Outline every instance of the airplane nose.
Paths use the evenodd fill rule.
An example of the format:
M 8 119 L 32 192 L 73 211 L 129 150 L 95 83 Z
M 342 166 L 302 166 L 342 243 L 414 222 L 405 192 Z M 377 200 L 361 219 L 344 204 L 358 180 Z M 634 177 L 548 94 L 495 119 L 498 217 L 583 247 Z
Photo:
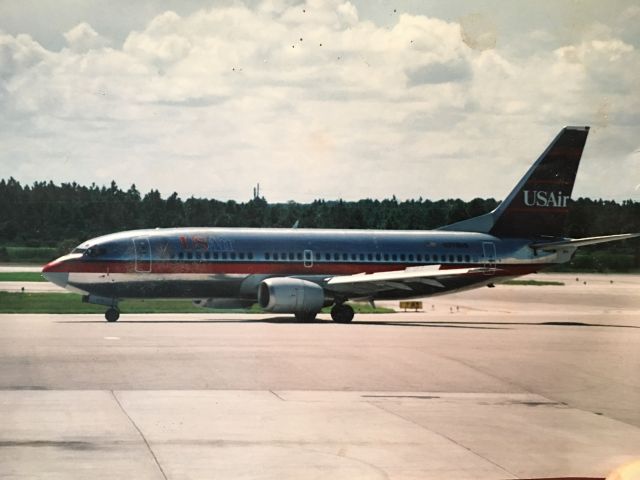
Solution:
M 54 260 L 44 266 L 41 273 L 44 278 L 48 281 L 57 285 L 64 288 L 68 283 L 69 272 L 64 270 L 64 261 Z

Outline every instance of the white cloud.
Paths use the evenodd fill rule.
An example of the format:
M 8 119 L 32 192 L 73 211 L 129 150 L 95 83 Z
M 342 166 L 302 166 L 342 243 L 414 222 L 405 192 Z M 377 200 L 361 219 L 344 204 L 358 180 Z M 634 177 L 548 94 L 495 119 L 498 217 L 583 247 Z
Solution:
M 24 180 L 47 179 L 105 183 L 114 178 L 121 184 L 136 183 L 142 190 L 159 187 L 162 191 L 240 199 L 248 197 L 253 183 L 260 181 L 269 200 L 328 198 L 397 197 L 503 196 L 564 123 L 595 125 L 577 184 L 586 195 L 625 198 L 639 195 L 633 188 L 611 190 L 611 183 L 599 181 L 597 172 L 607 161 L 634 186 L 640 182 L 637 162 L 628 160 L 636 145 L 639 102 L 637 88 L 638 52 L 635 46 L 595 20 L 579 42 L 557 48 L 550 33 L 537 27 L 521 34 L 539 46 L 520 51 L 491 36 L 499 30 L 483 16 L 467 18 L 463 33 L 459 22 L 400 12 L 391 25 L 380 25 L 362 17 L 353 2 L 309 0 L 305 3 L 269 0 L 252 9 L 240 3 L 183 14 L 167 11 L 152 17 L 143 28 L 130 32 L 120 46 L 98 34 L 89 23 L 81 23 L 64 34 L 69 48 L 47 50 L 27 35 L 0 35 L 0 164 L 6 173 Z
M 45 59 L 49 56 L 49 52 L 42 47 L 29 36 L 22 34 L 16 36 L 6 35 L 0 31 L 0 77 L 6 79 L 15 75 L 24 73 Z
M 101 36 L 88 24 L 86 22 L 82 22 L 64 34 L 66 40 L 69 47 L 76 53 L 84 53 L 90 50 L 102 48 L 109 44 L 109 40 Z

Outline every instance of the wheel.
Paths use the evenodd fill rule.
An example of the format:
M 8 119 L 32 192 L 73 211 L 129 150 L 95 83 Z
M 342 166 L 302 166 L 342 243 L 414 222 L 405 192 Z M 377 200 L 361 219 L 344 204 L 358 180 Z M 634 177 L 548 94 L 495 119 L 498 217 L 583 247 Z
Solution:
M 297 321 L 302 323 L 307 322 L 311 322 L 315 320 L 316 318 L 317 313 L 310 313 L 304 312 L 306 313 L 295 313 L 296 322 Z
M 352 307 L 348 305 L 344 304 L 337 304 L 332 308 L 331 313 L 332 318 L 335 322 L 340 323 L 348 323 L 352 321 L 354 316 L 354 311 Z
M 113 322 L 117 321 L 120 315 L 120 313 L 117 309 L 113 308 L 109 308 L 105 313 L 105 317 L 108 322 Z

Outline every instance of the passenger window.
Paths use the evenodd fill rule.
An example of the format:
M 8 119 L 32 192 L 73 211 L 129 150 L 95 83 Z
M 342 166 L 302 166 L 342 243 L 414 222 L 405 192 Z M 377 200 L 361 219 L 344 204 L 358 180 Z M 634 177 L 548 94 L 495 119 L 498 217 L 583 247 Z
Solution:
M 389 260 L 389 254 L 387 253 L 386 252 L 383 256 L 384 260 L 387 261 Z
M 250 260 L 254 259 L 253 258 L 253 254 L 252 252 L 248 252 L 247 257 Z
M 213 252 L 213 259 L 218 260 L 219 256 L 218 252 Z
M 245 256 L 244 252 L 239 252 L 238 254 L 238 258 L 241 260 L 243 260 Z
M 351 259 L 352 261 L 356 261 L 357 259 L 357 254 L 353 253 L 351 255 Z
M 465 255 L 465 260 L 468 264 L 470 261 L 470 257 L 469 255 Z
M 206 259 L 209 260 L 210 258 L 210 252 L 208 251 L 206 251 L 205 254 L 204 253 Z
M 359 255 L 359 259 L 360 261 L 364 261 L 365 257 L 363 253 L 360 253 Z
M 422 256 L 421 254 L 417 254 L 416 256 L 416 260 L 419 262 L 423 261 L 422 260 Z
M 295 257 L 294 258 L 294 254 L 293 252 L 289 252 L 289 253 L 288 257 L 290 261 L 293 261 Z
M 315 255 L 315 259 L 317 260 L 321 260 L 321 254 L 318 252 L 316 252 Z
M 297 252 L 296 256 L 297 258 L 297 260 L 302 260 L 302 254 L 301 252 Z
M 397 256 L 396 254 L 392 254 L 391 258 L 392 258 L 393 261 L 397 261 Z
M 334 253 L 334 256 L 333 257 L 335 261 L 337 261 L 341 258 L 340 257 L 339 253 Z
M 457 260 L 458 262 L 462 262 L 462 255 L 457 255 Z
M 367 253 L 367 257 L 368 261 L 372 261 L 373 260 L 373 256 L 370 252 L 368 255 Z
M 192 252 L 188 252 L 187 254 L 187 258 L 190 259 L 194 258 L 193 257 L 193 253 Z
M 414 256 L 413 254 L 409 254 L 408 256 L 408 260 L 412 262 L 414 261 Z
M 273 253 L 273 258 L 274 260 L 278 260 L 279 258 L 278 253 L 276 252 Z
M 326 261 L 330 261 L 331 260 L 331 256 L 330 253 L 325 253 L 325 259 Z
M 380 261 L 381 259 L 381 255 L 380 253 L 376 253 L 375 257 L 376 259 L 376 261 Z
M 406 257 L 405 254 L 400 254 L 400 259 L 401 261 L 405 261 Z
M 264 256 L 265 260 L 270 260 L 270 256 L 269 252 L 265 252 Z
M 200 252 L 196 252 L 195 257 L 197 259 L 201 259 L 201 254 Z
M 450 254 L 449 257 L 449 262 L 453 263 L 454 261 L 454 256 Z
M 178 257 L 180 258 L 178 259 L 182 259 L 184 258 L 184 254 L 183 252 L 179 252 Z
M 347 253 L 343 253 L 342 256 L 343 261 L 348 261 L 348 255 Z
M 226 260 L 227 258 L 227 254 L 226 252 L 222 252 L 221 254 L 221 258 Z

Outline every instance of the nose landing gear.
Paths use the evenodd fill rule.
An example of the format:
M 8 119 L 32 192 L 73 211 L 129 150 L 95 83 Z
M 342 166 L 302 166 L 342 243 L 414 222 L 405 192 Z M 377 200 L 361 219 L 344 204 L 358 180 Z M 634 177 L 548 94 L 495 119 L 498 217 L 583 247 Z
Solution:
M 118 298 L 105 297 L 94 295 L 86 295 L 82 297 L 82 302 L 91 304 L 102 305 L 108 307 L 107 311 L 105 313 L 105 319 L 109 322 L 114 322 L 118 320 L 120 313 L 118 307 Z
M 116 308 L 109 308 L 105 313 L 105 319 L 109 322 L 115 322 L 119 319 L 120 313 L 118 309 Z

